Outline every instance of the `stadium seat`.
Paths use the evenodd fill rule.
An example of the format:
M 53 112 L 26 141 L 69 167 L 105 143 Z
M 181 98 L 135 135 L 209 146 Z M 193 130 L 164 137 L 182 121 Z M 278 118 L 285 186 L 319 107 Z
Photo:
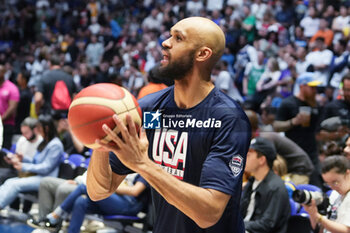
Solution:
M 13 153 L 17 152 L 16 151 L 16 145 L 14 142 L 11 146 L 10 151 Z
M 148 206 L 137 215 L 136 216 L 122 215 L 106 215 L 102 216 L 94 215 L 86 215 L 86 218 L 90 220 L 94 220 L 101 221 L 106 225 L 115 229 L 122 233 L 126 232 L 139 233 L 143 233 L 152 230 L 153 224 L 153 219 L 154 217 L 152 205 L 153 204 L 149 203 Z M 142 228 L 132 226 L 136 223 L 142 224 Z
M 77 167 L 81 165 L 85 160 L 85 157 L 83 155 L 79 154 L 71 154 L 70 156 L 69 154 L 68 161 L 73 164 L 74 164 L 75 167 Z

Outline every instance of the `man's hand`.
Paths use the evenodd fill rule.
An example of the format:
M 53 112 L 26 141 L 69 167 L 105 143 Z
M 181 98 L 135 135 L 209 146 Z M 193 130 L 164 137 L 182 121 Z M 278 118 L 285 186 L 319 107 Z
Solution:
M 75 185 L 78 183 L 76 181 L 72 180 L 66 180 L 65 182 L 69 184 Z
M 23 154 L 18 153 L 14 154 L 16 155 L 19 161 L 23 161 L 23 156 L 24 158 Z
M 18 171 L 21 171 L 22 169 L 22 163 L 18 161 L 13 163 L 13 167 Z
M 302 113 L 298 113 L 295 117 L 291 119 L 293 125 L 304 125 L 308 124 L 310 120 L 310 116 L 306 116 L 308 115 Z
M 148 140 L 145 131 L 141 129 L 138 136 L 135 124 L 130 115 L 126 113 L 126 119 L 127 127 L 115 114 L 113 117 L 118 129 L 119 129 L 122 137 L 120 137 L 114 132 L 106 125 L 103 125 L 103 129 L 106 134 L 110 137 L 115 144 L 114 146 L 109 144 L 104 143 L 98 139 L 97 141 L 103 149 L 111 151 L 116 154 L 120 161 L 129 168 L 137 172 L 139 168 L 149 160 L 148 155 Z
M 8 155 L 7 155 L 3 157 L 6 162 L 11 165 L 13 164 L 11 159 L 10 159 Z

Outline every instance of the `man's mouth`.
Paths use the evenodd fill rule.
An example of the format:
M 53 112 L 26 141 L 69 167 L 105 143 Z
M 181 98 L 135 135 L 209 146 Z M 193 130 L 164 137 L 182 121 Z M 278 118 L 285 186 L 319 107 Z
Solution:
M 159 62 L 163 65 L 170 63 L 169 62 L 169 55 L 164 52 L 163 53 L 163 57 L 161 61 Z

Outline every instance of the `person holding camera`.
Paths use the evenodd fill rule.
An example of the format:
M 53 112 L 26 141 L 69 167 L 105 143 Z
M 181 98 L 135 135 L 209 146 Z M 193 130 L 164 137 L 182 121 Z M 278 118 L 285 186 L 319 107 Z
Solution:
M 283 233 L 287 232 L 287 223 L 291 212 L 288 193 L 284 183 L 280 177 L 272 171 L 273 162 L 276 158 L 276 150 L 273 143 L 266 139 L 261 137 L 257 137 L 252 140 L 247 156 L 246 166 L 245 170 L 253 175 L 246 184 L 243 190 L 240 208 L 244 221 L 246 232 L 251 233 L 257 232 L 264 233 Z
M 310 223 L 315 232 L 329 232 L 346 233 L 350 232 L 350 169 L 350 161 L 345 157 L 341 155 L 335 155 L 326 158 L 322 164 L 322 176 L 327 185 L 333 190 L 329 198 L 328 216 L 324 216 L 319 213 L 317 208 L 316 201 L 313 199 L 309 205 L 303 205 L 305 209 L 309 214 Z

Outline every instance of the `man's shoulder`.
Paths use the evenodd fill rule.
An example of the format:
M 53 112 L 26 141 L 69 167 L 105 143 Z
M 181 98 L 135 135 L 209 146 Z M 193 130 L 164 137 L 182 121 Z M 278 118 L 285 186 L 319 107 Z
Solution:
M 3 85 L 3 87 L 11 91 L 13 91 L 18 90 L 19 92 L 19 90 L 17 86 L 12 82 L 10 80 L 6 80 Z
M 345 100 L 341 99 L 336 99 L 331 101 L 325 105 L 325 108 L 343 107 L 346 107 L 350 109 L 350 103 L 347 103 Z
M 298 100 L 297 97 L 293 96 L 295 95 L 290 95 L 292 96 L 289 96 L 285 98 L 281 101 L 281 105 L 296 105 L 298 104 Z

